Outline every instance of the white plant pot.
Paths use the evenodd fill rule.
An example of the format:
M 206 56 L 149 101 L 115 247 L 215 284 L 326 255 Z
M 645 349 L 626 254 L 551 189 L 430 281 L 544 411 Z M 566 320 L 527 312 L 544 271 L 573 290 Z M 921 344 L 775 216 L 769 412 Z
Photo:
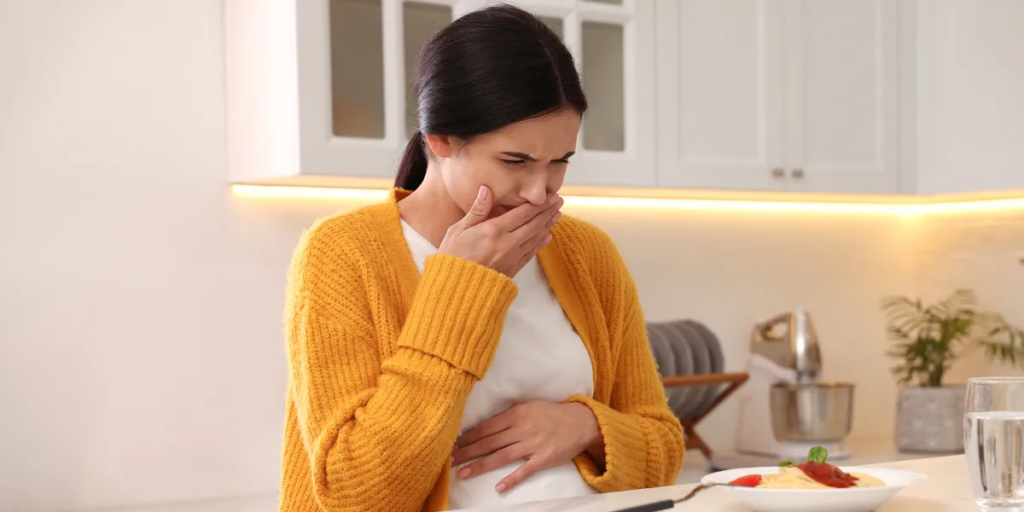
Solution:
M 902 387 L 899 392 L 896 435 L 897 445 L 901 452 L 951 453 L 964 453 L 963 418 L 966 394 L 966 386 L 946 386 L 937 388 L 915 387 Z

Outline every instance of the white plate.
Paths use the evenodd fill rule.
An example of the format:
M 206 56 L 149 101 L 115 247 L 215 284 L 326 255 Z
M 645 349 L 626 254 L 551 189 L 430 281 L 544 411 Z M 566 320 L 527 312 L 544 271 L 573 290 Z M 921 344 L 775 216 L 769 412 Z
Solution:
M 756 512 L 868 512 L 876 509 L 905 487 L 927 482 L 927 475 L 911 471 L 870 467 L 841 467 L 847 473 L 854 472 L 870 475 L 880 479 L 887 484 L 883 487 L 809 490 L 767 489 L 732 487 L 722 488 Z M 779 467 L 758 467 L 723 471 L 705 476 L 701 483 L 727 483 L 742 476 L 752 474 L 778 474 Z

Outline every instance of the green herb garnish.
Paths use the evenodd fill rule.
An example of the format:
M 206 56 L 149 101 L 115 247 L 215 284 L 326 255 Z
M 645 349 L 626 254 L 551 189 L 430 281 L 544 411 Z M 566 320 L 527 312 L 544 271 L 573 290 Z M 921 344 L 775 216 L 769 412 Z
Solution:
M 828 451 L 825 447 L 819 446 L 815 446 L 809 450 L 807 461 L 813 462 L 824 463 L 828 456 Z M 789 460 L 780 462 L 777 466 L 781 468 L 790 467 L 796 465 Z
M 822 463 L 826 461 L 828 454 L 828 450 L 821 446 L 816 446 L 809 450 L 808 461 Z

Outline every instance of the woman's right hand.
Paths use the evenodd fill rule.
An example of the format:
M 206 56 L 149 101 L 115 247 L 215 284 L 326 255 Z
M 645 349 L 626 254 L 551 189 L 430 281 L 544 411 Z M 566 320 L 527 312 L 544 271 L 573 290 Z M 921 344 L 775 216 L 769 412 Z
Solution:
M 439 248 L 439 253 L 451 255 L 475 262 L 513 278 L 551 239 L 549 231 L 561 216 L 560 209 L 564 201 L 556 194 L 552 194 L 542 206 L 526 203 L 492 219 L 486 218 L 493 207 L 493 195 L 487 186 L 481 186 L 478 196 L 465 217 L 449 228 Z

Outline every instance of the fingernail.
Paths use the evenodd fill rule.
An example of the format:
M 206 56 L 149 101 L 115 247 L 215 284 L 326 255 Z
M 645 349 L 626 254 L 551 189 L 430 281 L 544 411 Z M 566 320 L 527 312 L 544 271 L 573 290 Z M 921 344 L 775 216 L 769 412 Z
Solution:
M 488 191 L 487 187 L 486 186 L 482 186 L 479 188 L 477 200 L 479 201 L 483 201 L 487 199 Z
M 562 214 L 559 210 L 553 217 L 554 222 L 557 222 L 562 216 Z
M 454 454 L 451 458 L 451 464 L 454 465 L 455 459 Z
M 548 203 L 552 205 L 556 204 L 560 199 L 560 198 L 557 194 L 553 194 L 549 199 Z
M 544 238 L 542 243 L 545 245 L 549 243 L 552 239 L 552 236 L 550 235 L 546 235 Z
M 471 471 L 470 467 L 466 467 L 459 470 L 458 475 L 459 477 L 464 479 L 468 477 L 470 475 Z
M 503 483 L 498 483 L 496 487 L 496 491 L 500 493 L 502 492 L 506 489 L 506 485 Z

